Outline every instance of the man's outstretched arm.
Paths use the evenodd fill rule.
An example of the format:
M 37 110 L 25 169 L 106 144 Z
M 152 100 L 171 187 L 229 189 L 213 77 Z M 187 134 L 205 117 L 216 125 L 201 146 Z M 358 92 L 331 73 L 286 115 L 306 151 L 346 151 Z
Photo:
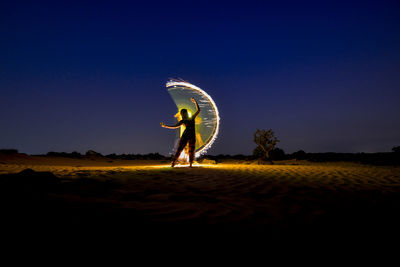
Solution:
M 166 125 L 162 122 L 160 123 L 161 127 L 171 129 L 176 129 L 180 127 L 183 123 L 184 122 L 180 121 L 175 125 Z
M 197 117 L 197 116 L 200 112 L 200 108 L 197 102 L 194 98 L 191 98 L 191 100 L 194 104 L 195 103 L 197 111 L 196 112 L 193 116 L 194 118 Z

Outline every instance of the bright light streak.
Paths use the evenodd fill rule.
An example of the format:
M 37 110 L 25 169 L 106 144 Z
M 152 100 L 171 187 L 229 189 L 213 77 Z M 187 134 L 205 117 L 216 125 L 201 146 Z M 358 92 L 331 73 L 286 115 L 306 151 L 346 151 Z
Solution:
M 192 167 L 197 167 L 214 168 L 221 168 L 221 166 L 216 164 L 204 164 L 196 163 L 197 162 L 193 163 Z M 143 166 L 143 168 L 171 168 L 171 165 L 165 165 L 159 164 L 161 165 L 153 165 Z M 182 164 L 180 165 L 175 165 L 174 168 L 178 168 L 189 167 L 191 166 L 188 164 Z
M 212 137 L 209 141 L 208 143 L 195 153 L 195 157 L 199 157 L 201 155 L 206 153 L 206 152 L 212 145 L 215 141 L 217 137 L 219 132 L 220 122 L 219 112 L 217 107 L 214 101 L 205 91 L 198 87 L 194 85 L 187 82 L 181 81 L 171 81 L 173 80 L 166 82 L 166 87 L 179 86 L 187 87 L 197 91 L 207 98 L 207 99 L 211 104 L 211 105 L 214 110 L 216 117 L 216 127 Z

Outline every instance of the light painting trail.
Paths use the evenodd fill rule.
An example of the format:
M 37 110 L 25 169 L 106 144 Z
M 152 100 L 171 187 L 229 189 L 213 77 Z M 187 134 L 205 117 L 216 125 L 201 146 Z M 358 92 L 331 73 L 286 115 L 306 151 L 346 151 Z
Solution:
M 171 79 L 166 84 L 167 89 L 178 109 L 178 111 L 182 109 L 187 109 L 189 114 L 195 114 L 194 106 L 190 99 L 195 98 L 198 102 L 201 109 L 200 113 L 196 119 L 195 123 L 196 133 L 196 141 L 195 156 L 196 158 L 205 153 L 212 145 L 215 141 L 219 132 L 220 120 L 218 109 L 213 99 L 202 89 L 192 84 L 182 80 Z M 184 149 L 179 158 L 181 160 L 187 162 L 188 156 L 187 152 Z M 178 121 L 180 120 L 179 113 L 175 115 Z M 185 129 L 181 127 L 180 132 L 180 136 Z

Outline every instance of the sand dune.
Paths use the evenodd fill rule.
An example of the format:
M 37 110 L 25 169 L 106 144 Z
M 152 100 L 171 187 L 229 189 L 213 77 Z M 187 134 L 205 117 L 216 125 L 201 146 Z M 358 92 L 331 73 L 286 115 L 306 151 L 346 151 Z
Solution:
M 394 226 L 400 221 L 397 217 L 400 208 L 400 168 L 371 166 L 352 163 L 328 163 L 286 162 L 286 164 L 264 165 L 249 164 L 249 162 L 229 162 L 211 165 L 200 165 L 193 168 L 170 168 L 168 162 L 95 159 L 74 159 L 39 157 L 24 157 L 20 158 L 0 158 L 0 177 L 10 179 L 10 174 L 15 174 L 29 168 L 37 172 L 52 172 L 61 183 L 55 188 L 45 192 L 45 210 L 39 217 L 51 209 L 54 214 L 51 221 L 80 227 L 114 225 L 131 229 L 132 225 L 150 226 L 154 229 L 180 230 L 185 229 L 206 229 L 211 231 L 261 233 L 277 239 L 290 236 L 328 236 L 332 238 L 338 234 L 349 236 L 356 234 L 362 236 L 363 230 L 380 227 L 381 231 L 393 233 L 398 229 Z M 15 186 L 7 189 L 7 182 L 3 190 L 19 191 Z M 22 198 L 27 201 L 33 201 L 29 193 Z M 14 208 L 24 210 L 24 205 L 20 203 Z M 31 218 L 28 211 L 25 220 Z

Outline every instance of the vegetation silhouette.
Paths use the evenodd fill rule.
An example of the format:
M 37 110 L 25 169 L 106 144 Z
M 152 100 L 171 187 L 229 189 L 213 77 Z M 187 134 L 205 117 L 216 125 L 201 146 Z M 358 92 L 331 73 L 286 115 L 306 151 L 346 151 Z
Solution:
M 0 154 L 7 155 L 17 154 L 19 153 L 17 149 L 0 149 Z
M 284 150 L 277 147 L 269 151 L 269 160 L 278 161 L 291 160 L 317 162 L 352 162 L 371 165 L 392 166 L 390 165 L 396 166 L 400 165 L 400 146 L 396 146 L 392 148 L 392 152 L 364 153 L 365 152 L 355 153 L 341 153 L 333 152 L 311 153 L 300 150 L 292 153 L 286 154 Z M 101 158 L 113 160 L 171 160 L 172 156 L 164 156 L 159 153 L 137 154 L 109 154 L 104 156 L 100 153 L 90 150 L 83 155 L 80 153 L 75 151 L 70 153 L 64 152 L 55 152 L 51 151 L 44 155 L 38 155 L 36 156 L 56 157 L 60 157 L 80 159 L 92 159 Z M 252 155 L 237 154 L 235 155 L 224 154 L 212 155 L 203 155 L 196 160 L 203 162 L 206 158 L 216 163 L 221 163 L 227 160 L 238 160 L 248 162 L 260 160 L 260 158 L 265 156 L 264 151 L 258 147 L 255 148 Z M 0 157 L 4 159 L 11 158 L 27 158 L 31 156 L 24 153 L 20 153 L 17 149 L 0 149 Z
M 254 156 L 260 159 L 259 163 L 262 163 L 262 161 L 268 161 L 272 163 L 273 163 L 271 158 L 270 156 L 270 152 L 274 150 L 276 145 L 279 141 L 275 136 L 274 131 L 273 133 L 272 129 L 266 130 L 262 129 L 264 130 L 257 129 L 255 133 L 254 134 L 254 141 L 257 145 L 253 152 Z

